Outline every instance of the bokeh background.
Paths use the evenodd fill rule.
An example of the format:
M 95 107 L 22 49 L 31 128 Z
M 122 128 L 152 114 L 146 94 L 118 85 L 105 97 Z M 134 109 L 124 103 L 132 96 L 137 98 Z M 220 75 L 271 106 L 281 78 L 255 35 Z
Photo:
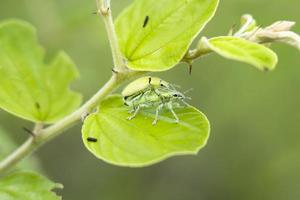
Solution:
M 52 179 L 65 185 L 64 190 L 60 191 L 65 200 L 142 200 L 196 200 L 298 200 L 300 196 L 300 90 L 300 52 L 284 45 L 277 44 L 272 47 L 279 55 L 280 61 L 276 70 L 271 73 L 263 73 L 248 65 L 225 60 L 215 55 L 209 56 L 195 62 L 193 73 L 190 77 L 186 65 L 180 65 L 167 72 L 156 74 L 170 82 L 180 85 L 185 89 L 194 88 L 191 94 L 193 98 L 191 103 L 206 113 L 212 124 L 211 136 L 208 145 L 196 156 L 175 157 L 153 166 L 140 169 L 122 168 L 106 164 L 92 156 L 83 146 L 80 134 L 80 124 L 44 146 L 34 155 L 39 158 L 44 173 Z M 0 19 L 17 18 L 29 21 L 37 27 L 40 42 L 47 48 L 47 59 L 51 58 L 58 50 L 63 49 L 71 56 L 77 65 L 82 77 L 73 84 L 73 88 L 83 93 L 86 99 L 105 83 L 111 74 L 112 63 L 111 56 L 102 21 L 91 13 L 95 11 L 95 0 L 0 0 Z M 217 14 L 201 35 L 212 36 L 226 34 L 231 26 L 239 23 L 240 16 L 245 13 L 253 14 L 260 25 L 268 25 L 276 20 L 289 19 L 300 23 L 300 0 L 221 0 Z M 0 124 L 18 144 L 28 136 L 20 129 L 24 126 L 30 127 L 30 123 L 18 119 L 0 110 Z M 113 10 L 115 17 L 130 1 L 128 0 L 112 0 Z M 300 32 L 300 25 L 294 29 Z

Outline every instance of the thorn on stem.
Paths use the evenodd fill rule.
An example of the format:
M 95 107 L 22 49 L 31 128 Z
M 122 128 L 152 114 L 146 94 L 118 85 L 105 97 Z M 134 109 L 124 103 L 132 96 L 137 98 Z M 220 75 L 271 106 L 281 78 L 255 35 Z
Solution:
M 35 137 L 35 133 L 29 129 L 25 127 L 23 127 L 23 130 L 28 133 L 33 137 Z
M 113 68 L 112 71 L 114 74 L 118 74 L 119 72 Z
M 263 68 L 264 72 L 269 72 L 269 68 L 265 67 Z
M 189 75 L 193 74 L 192 73 L 192 69 L 193 69 L 192 63 L 188 63 L 189 65 Z
M 92 13 L 92 14 L 97 15 L 101 12 L 98 10 L 93 12 Z

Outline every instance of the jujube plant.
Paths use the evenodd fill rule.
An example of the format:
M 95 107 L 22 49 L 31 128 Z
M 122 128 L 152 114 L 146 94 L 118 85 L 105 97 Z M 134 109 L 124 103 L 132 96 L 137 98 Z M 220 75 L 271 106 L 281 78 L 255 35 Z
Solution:
M 103 18 L 111 48 L 114 66 L 111 77 L 103 87 L 85 103 L 81 105 L 81 94 L 70 89 L 70 85 L 79 75 L 74 63 L 68 55 L 61 51 L 49 63 L 45 63 L 45 51 L 38 43 L 35 28 L 28 23 L 20 20 L 6 20 L 0 23 L 0 108 L 20 118 L 34 122 L 33 130 L 27 130 L 30 134 L 29 139 L 12 153 L 5 156 L 0 154 L 3 159 L 0 163 L 0 173 L 6 175 L 0 181 L 0 199 L 28 199 L 33 200 L 42 198 L 46 200 L 61 199 L 50 191 L 61 186 L 50 181 L 38 174 L 31 172 L 21 172 L 5 174 L 15 168 L 21 160 L 41 146 L 81 120 L 83 120 L 82 133 L 82 140 L 87 149 L 98 158 L 114 165 L 130 167 L 142 167 L 154 164 L 171 156 L 197 153 L 207 142 L 210 131 L 210 124 L 205 115 L 186 101 L 190 98 L 170 83 L 155 76 L 149 75 L 151 73 L 170 70 L 181 62 L 186 63 L 191 73 L 193 62 L 205 55 L 215 53 L 225 58 L 247 63 L 263 71 L 272 71 L 278 62 L 277 55 L 268 47 L 275 42 L 282 42 L 300 49 L 300 36 L 290 30 L 295 22 L 280 21 L 266 27 L 259 26 L 251 15 L 242 15 L 240 27 L 229 29 L 228 35 L 210 38 L 204 36 L 192 47 L 195 39 L 214 15 L 218 5 L 218 0 L 136 0 L 113 21 L 110 0 L 97 0 L 97 13 Z M 126 83 L 128 84 L 123 90 L 122 94 L 111 94 Z M 33 187 L 27 187 L 29 182 Z

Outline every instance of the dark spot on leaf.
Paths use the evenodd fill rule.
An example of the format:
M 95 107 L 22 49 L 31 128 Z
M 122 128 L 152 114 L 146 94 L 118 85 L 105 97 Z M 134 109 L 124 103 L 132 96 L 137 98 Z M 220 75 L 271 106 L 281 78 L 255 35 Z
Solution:
M 88 137 L 87 140 L 89 142 L 97 142 L 98 140 L 96 138 Z
M 144 29 L 146 27 L 149 21 L 149 16 L 146 16 L 144 20 L 143 27 Z
M 39 103 L 37 102 L 35 102 L 35 106 L 39 111 L 40 109 L 41 108 Z

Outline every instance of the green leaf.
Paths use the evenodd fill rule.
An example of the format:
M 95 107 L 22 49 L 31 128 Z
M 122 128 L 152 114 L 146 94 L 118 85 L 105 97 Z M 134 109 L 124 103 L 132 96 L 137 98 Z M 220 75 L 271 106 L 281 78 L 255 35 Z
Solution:
M 240 27 L 241 26 L 239 31 L 237 32 L 243 33 L 251 31 L 253 31 L 257 28 L 257 24 L 255 19 L 253 18 L 254 17 L 248 14 L 246 14 L 241 17 L 241 23 Z
M 0 23 L 0 108 L 20 117 L 31 121 L 49 123 L 55 122 L 71 112 L 79 106 L 81 101 L 81 96 L 68 88 L 71 81 L 78 77 L 78 73 L 72 61 L 65 53 L 61 52 L 48 64 L 44 64 L 44 51 L 38 43 L 34 28 L 28 23 L 16 20 L 11 20 Z
M 5 157 L 11 153 L 18 147 L 16 143 L 9 137 L 10 135 L 0 127 L 0 161 L 5 158 Z M 16 168 L 19 169 L 28 169 L 38 171 L 42 171 L 41 167 L 37 158 L 33 156 L 30 156 L 30 157 L 22 161 L 18 164 Z
M 7 176 L 0 180 L 0 199 L 3 200 L 58 200 L 62 199 L 50 190 L 64 187 L 60 184 L 55 183 L 38 174 L 31 172 L 17 172 Z
M 205 146 L 209 136 L 210 126 L 206 116 L 193 107 L 180 108 L 176 108 L 175 111 L 180 119 L 178 124 L 174 123 L 174 118 L 170 112 L 166 110 L 162 110 L 158 123 L 156 125 L 152 125 L 155 115 L 155 109 L 141 111 L 135 118 L 129 121 L 127 118 L 129 116 L 128 109 L 124 104 L 120 96 L 111 96 L 99 105 L 99 112 L 90 115 L 85 121 L 82 130 L 82 136 L 85 146 L 97 157 L 109 163 L 121 166 L 141 167 L 153 164 L 175 155 L 197 154 L 200 149 Z M 88 141 L 88 138 L 93 139 L 93 141 Z
M 135 0 L 133 4 L 126 9 L 117 19 L 115 24 L 121 50 L 128 62 L 128 67 L 134 70 L 145 71 L 162 71 L 167 70 L 178 64 L 185 54 L 193 40 L 211 19 L 215 12 L 218 4 L 218 0 L 141 0 Z
M 205 43 L 210 49 L 220 55 L 226 58 L 247 63 L 252 65 L 256 67 L 261 70 L 272 70 L 275 68 L 278 61 L 277 55 L 273 51 L 266 47 L 262 45 L 248 41 L 244 39 L 233 37 L 226 36 L 224 37 L 219 37 L 213 38 L 208 40 L 204 38 L 201 41 Z

